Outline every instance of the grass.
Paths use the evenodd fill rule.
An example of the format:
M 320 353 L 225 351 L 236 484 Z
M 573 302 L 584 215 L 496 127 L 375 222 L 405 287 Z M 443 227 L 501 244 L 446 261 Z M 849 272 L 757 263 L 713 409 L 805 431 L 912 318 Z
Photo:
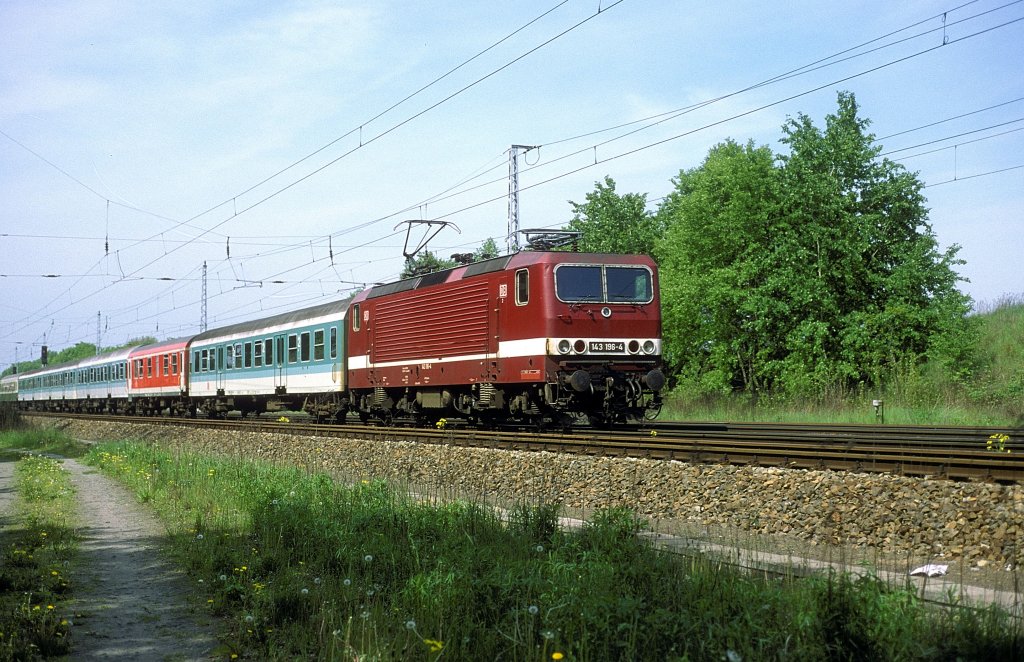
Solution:
M 10 523 L 0 533 L 0 661 L 37 659 L 68 654 L 70 624 L 62 608 L 72 589 L 68 579 L 68 569 L 76 554 L 78 541 L 73 522 L 74 494 L 68 474 L 57 461 L 41 455 L 11 453 L 11 449 L 47 447 L 69 448 L 72 444 L 66 438 L 57 440 L 53 434 L 30 432 L 5 432 L 0 435 L 0 462 L 15 462 L 15 486 L 18 496 Z
M 872 401 L 884 401 L 884 423 L 901 425 L 947 425 L 1024 427 L 1024 328 L 1024 295 L 1005 297 L 983 308 L 975 317 L 979 338 L 973 349 L 972 367 L 966 373 L 955 375 L 936 361 L 918 365 L 898 365 L 891 370 L 877 387 L 827 387 L 811 398 L 787 397 L 780 394 L 704 394 L 698 387 L 682 385 L 665 396 L 664 420 L 833 423 L 879 423 Z
M 829 424 L 873 424 L 882 422 L 893 425 L 1003 426 L 1009 429 L 1024 425 L 1020 419 L 1000 409 L 937 401 L 924 404 L 904 404 L 898 399 L 881 398 L 884 404 L 881 418 L 877 415 L 870 396 L 849 396 L 810 401 L 754 402 L 742 396 L 723 396 L 694 399 L 670 393 L 666 396 L 664 408 L 659 420 L 757 422 Z
M 205 608 L 228 624 L 221 655 L 261 659 L 447 659 L 564 660 L 963 659 L 1011 659 L 1024 653 L 1022 626 L 997 608 L 931 610 L 910 591 L 892 590 L 877 578 L 835 574 L 807 580 L 784 576 L 771 579 L 738 572 L 709 557 L 682 557 L 657 551 L 635 536 L 643 523 L 627 510 L 599 510 L 579 532 L 564 531 L 557 524 L 558 506 L 522 503 L 503 516 L 484 504 L 470 502 L 432 503 L 375 481 L 343 486 L 324 475 L 252 462 L 170 453 L 142 443 L 122 443 L 95 448 L 87 458 L 154 507 L 167 524 L 175 556 L 187 570 Z

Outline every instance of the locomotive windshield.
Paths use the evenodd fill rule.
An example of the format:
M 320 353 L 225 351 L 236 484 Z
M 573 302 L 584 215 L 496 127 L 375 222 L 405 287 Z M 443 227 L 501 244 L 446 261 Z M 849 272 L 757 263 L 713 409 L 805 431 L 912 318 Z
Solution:
M 652 276 L 650 271 L 644 267 L 624 266 L 581 265 L 561 265 L 555 269 L 555 285 L 557 297 L 564 302 L 617 303 L 648 303 L 653 299 Z

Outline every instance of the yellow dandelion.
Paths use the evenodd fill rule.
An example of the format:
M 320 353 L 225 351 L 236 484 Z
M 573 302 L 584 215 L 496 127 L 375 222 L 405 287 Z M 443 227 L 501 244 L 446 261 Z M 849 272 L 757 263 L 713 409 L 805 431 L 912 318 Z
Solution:
M 552 654 L 552 659 L 555 660 L 562 660 L 564 657 L 563 653 L 557 651 L 553 653 Z

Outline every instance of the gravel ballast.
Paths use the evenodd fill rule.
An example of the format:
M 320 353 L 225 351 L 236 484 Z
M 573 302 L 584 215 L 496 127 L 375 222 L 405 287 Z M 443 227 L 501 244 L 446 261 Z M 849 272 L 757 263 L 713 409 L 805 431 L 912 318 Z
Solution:
M 689 534 L 700 531 L 709 536 L 757 536 L 777 547 L 820 557 L 826 551 L 860 549 L 859 557 L 871 559 L 864 551 L 910 563 L 955 563 L 960 569 L 1013 570 L 1024 565 L 1024 487 L 865 473 L 693 464 L 675 461 L 584 456 L 544 452 L 507 451 L 416 443 L 206 430 L 177 426 L 87 422 L 32 418 L 32 423 L 56 426 L 75 438 L 94 440 L 141 439 L 169 448 L 286 463 L 332 474 L 346 480 L 379 479 L 401 483 L 419 492 L 465 497 L 501 504 L 519 502 L 558 502 L 569 512 L 583 514 L 604 507 L 623 506 L 634 510 L 659 527 Z

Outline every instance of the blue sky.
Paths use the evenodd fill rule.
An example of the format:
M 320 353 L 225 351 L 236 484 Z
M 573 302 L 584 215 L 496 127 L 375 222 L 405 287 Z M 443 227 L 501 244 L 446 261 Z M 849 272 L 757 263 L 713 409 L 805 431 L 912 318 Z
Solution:
M 782 122 L 802 111 L 822 127 L 840 89 L 853 92 L 885 150 L 925 181 L 931 224 L 942 247 L 961 244 L 963 290 L 983 304 L 1024 291 L 1019 262 L 1024 252 L 1024 2 L 688 2 L 616 0 L 437 3 L 393 2 L 6 2 L 0 5 L 0 365 L 36 356 L 43 341 L 55 349 L 96 338 L 97 312 L 105 346 L 143 335 L 171 337 L 195 333 L 200 320 L 201 264 L 208 264 L 208 311 L 210 327 L 315 304 L 397 276 L 402 266 L 403 220 L 422 218 L 452 221 L 429 246 L 441 255 L 472 250 L 490 236 L 503 245 L 507 226 L 508 154 L 511 144 L 540 145 L 520 161 L 521 227 L 560 226 L 572 217 L 568 200 L 582 201 L 597 180 L 610 175 L 621 193 L 646 193 L 653 209 L 680 170 L 698 166 L 711 146 L 727 138 L 767 145 L 779 152 Z

